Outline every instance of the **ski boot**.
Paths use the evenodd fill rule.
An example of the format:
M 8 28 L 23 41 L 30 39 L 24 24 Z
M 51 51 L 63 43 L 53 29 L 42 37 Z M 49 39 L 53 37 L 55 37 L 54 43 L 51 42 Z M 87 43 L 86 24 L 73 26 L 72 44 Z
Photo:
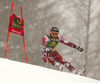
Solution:
M 57 62 L 55 60 L 54 65 L 55 67 L 61 71 L 63 71 L 63 67 Z
M 79 71 L 75 69 L 72 71 L 72 73 L 83 76 L 84 74 L 85 76 L 86 71 L 82 72 Z

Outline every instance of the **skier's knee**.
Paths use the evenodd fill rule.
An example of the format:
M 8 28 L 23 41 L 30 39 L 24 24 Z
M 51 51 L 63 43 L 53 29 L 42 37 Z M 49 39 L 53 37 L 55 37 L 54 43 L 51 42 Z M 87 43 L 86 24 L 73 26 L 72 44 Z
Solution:
M 47 61 L 47 54 L 45 53 L 43 53 L 42 56 L 43 61 L 46 63 Z
M 66 68 L 70 71 L 73 71 L 71 70 L 76 69 L 68 62 L 67 62 L 64 64 Z
M 63 67 L 57 62 L 55 61 L 53 64 L 55 67 L 61 71 L 63 71 Z

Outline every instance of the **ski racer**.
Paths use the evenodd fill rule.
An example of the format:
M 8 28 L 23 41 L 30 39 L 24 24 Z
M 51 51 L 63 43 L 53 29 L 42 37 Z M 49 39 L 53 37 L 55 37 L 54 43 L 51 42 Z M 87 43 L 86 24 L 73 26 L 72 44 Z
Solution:
M 83 47 L 79 46 L 76 45 L 71 42 L 69 42 L 62 37 L 60 36 L 58 36 L 59 30 L 57 27 L 52 27 L 49 34 L 44 36 L 42 40 L 42 47 L 43 45 L 42 50 L 43 53 L 42 54 L 43 61 L 46 63 L 50 63 L 58 69 L 62 71 L 63 69 L 63 68 L 60 64 L 64 65 L 67 69 L 73 73 L 81 75 L 79 74 L 83 74 L 78 71 L 76 70 L 78 69 L 76 69 L 67 61 L 63 59 L 61 55 L 57 52 L 56 48 L 59 42 L 64 44 L 68 46 L 76 49 L 81 52 L 83 51 Z

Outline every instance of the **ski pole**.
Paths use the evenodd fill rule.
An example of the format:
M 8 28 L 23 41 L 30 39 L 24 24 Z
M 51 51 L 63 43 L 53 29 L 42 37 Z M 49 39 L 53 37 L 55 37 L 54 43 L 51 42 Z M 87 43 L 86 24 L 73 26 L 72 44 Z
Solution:
M 48 59 L 49 54 L 48 53 L 47 60 L 45 65 L 46 69 L 49 62 Z
M 82 52 L 81 54 L 82 62 L 84 66 L 84 72 L 86 72 L 86 67 L 85 69 L 86 66 L 85 61 L 82 55 Z

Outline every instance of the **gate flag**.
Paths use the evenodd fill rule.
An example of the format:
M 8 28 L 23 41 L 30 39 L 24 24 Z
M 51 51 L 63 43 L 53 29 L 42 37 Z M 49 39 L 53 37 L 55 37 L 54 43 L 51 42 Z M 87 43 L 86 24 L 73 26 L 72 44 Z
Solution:
M 23 28 L 24 22 L 23 18 L 18 18 L 15 14 L 11 14 L 10 16 L 9 27 L 8 31 L 13 33 L 18 34 L 21 36 L 24 36 L 24 29 Z
M 22 12 L 22 6 L 20 6 L 21 18 L 19 18 L 14 14 L 12 14 L 13 8 L 13 3 L 14 5 L 13 1 L 11 7 L 11 12 L 10 17 L 8 30 L 7 39 L 5 51 L 5 55 L 4 58 L 6 58 L 7 53 L 7 49 L 9 37 L 9 32 L 11 32 L 19 35 L 22 36 L 23 40 L 24 53 L 25 55 L 26 63 L 28 63 L 26 52 L 25 47 L 24 34 L 24 29 L 23 25 L 24 27 L 24 22 Z

